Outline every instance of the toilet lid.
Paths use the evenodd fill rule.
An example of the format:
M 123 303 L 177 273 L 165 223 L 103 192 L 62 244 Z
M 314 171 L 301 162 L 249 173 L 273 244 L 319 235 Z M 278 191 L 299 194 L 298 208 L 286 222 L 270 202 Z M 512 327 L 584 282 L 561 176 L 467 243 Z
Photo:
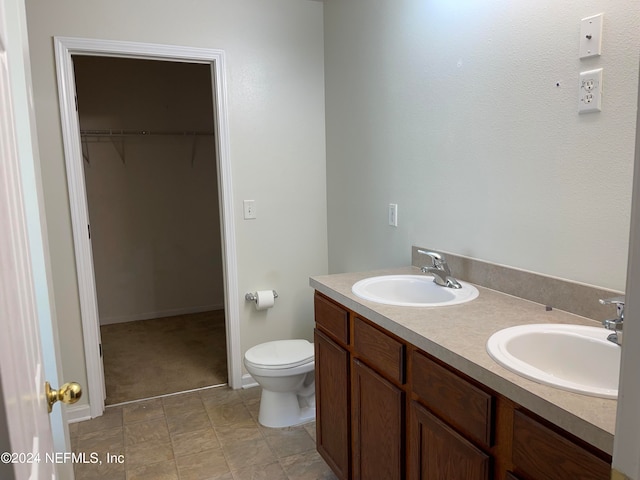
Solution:
M 245 359 L 250 363 L 261 366 L 264 368 L 292 368 L 312 361 L 314 357 L 314 345 L 306 340 L 281 340 L 263 343 L 250 348 L 245 354 Z

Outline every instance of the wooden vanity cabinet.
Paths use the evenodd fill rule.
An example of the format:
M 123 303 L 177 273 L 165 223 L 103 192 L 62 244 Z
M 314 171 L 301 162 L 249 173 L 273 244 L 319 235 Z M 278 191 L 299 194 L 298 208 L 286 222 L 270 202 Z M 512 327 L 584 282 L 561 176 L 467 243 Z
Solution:
M 316 406 L 316 443 L 318 451 L 339 479 L 346 480 L 351 478 L 350 377 L 350 356 L 347 348 L 349 336 L 349 312 L 316 293 L 315 306 L 316 328 L 314 332 L 315 354 Z
M 315 298 L 316 327 L 315 332 L 317 450 L 341 480 L 397 479 L 426 480 L 568 480 L 609 480 L 611 457 L 540 418 L 380 327 L 317 292 Z
M 403 479 L 405 470 L 405 393 L 402 387 L 405 375 L 405 345 L 317 292 L 315 298 L 316 327 L 315 331 L 316 417 L 317 450 L 340 479 L 363 479 L 382 478 L 386 480 Z

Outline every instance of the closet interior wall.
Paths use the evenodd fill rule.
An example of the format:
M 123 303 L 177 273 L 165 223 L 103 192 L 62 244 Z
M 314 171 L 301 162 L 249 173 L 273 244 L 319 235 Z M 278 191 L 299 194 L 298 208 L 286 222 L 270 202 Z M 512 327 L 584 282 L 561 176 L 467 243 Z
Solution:
M 220 309 L 224 308 L 223 270 L 215 148 L 211 74 L 209 65 L 106 57 L 76 56 L 74 62 L 86 185 L 95 276 L 101 325 Z

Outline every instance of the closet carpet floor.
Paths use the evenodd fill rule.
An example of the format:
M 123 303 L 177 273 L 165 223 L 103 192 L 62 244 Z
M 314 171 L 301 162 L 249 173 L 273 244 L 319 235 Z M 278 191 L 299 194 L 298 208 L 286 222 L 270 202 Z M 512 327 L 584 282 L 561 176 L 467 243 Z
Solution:
M 106 389 L 106 404 L 110 405 L 227 383 L 227 358 L 224 309 L 206 312 L 101 326 L 101 331 Z

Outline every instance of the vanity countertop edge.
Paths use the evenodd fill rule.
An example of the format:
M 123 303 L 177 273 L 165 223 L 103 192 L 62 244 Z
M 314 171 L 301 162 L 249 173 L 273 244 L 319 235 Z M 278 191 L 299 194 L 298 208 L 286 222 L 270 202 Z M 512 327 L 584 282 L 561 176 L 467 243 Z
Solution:
M 420 270 L 414 266 L 372 271 L 311 276 L 308 282 L 312 288 L 465 374 L 494 391 L 510 399 L 539 416 L 607 453 L 612 455 L 617 401 L 578 394 L 539 384 L 518 375 L 497 364 L 486 352 L 486 342 L 492 334 L 501 329 L 522 324 L 555 323 L 600 326 L 600 322 L 559 310 L 548 311 L 543 305 L 476 285 L 480 293 L 479 297 L 468 303 L 450 306 L 425 308 L 388 306 L 360 299 L 352 293 L 351 288 L 354 283 L 362 279 L 377 275 L 420 274 Z

